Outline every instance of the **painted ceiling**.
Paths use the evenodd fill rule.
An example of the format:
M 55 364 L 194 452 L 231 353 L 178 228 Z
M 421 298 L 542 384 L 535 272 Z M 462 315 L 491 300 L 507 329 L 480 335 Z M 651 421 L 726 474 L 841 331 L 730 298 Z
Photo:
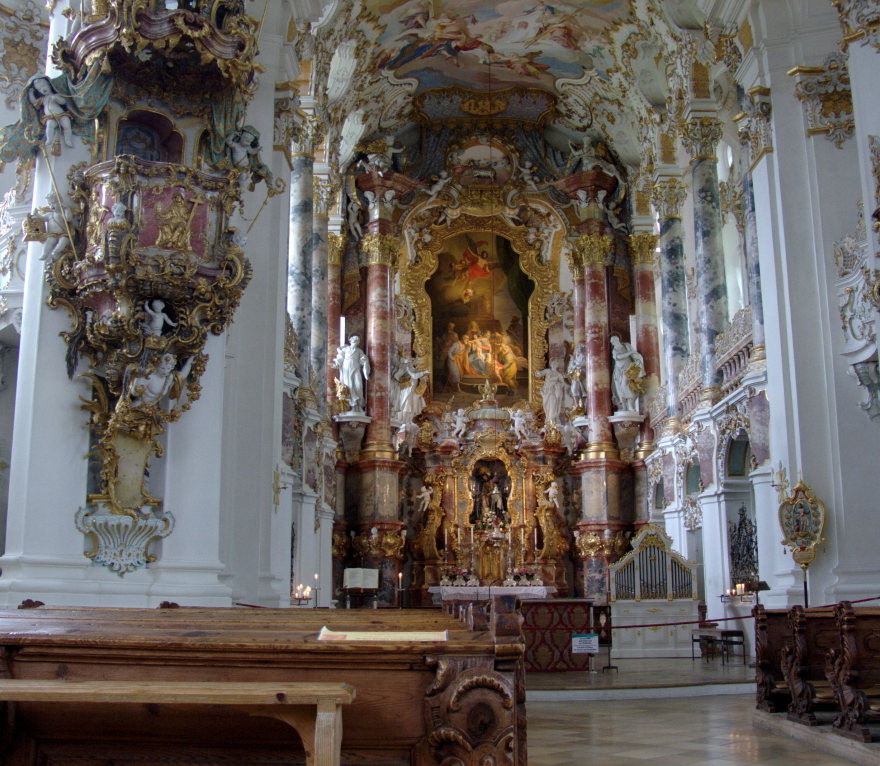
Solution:
M 578 78 L 588 71 L 605 80 L 615 62 L 601 33 L 630 16 L 630 0 L 580 0 L 571 3 L 549 0 L 507 0 L 494 4 L 481 0 L 411 0 L 400 3 L 369 0 L 368 7 L 386 29 L 378 41 L 380 50 L 375 66 L 393 72 L 398 78 L 413 77 L 419 81 L 419 90 L 455 85 L 477 89 L 495 89 L 518 85 L 542 86 L 551 89 L 558 78 Z
M 607 141 L 624 161 L 638 167 L 652 123 L 665 119 L 682 81 L 681 45 L 694 30 L 702 36 L 697 0 L 463 0 L 354 0 L 345 22 L 338 18 L 327 26 L 331 39 L 327 94 L 332 124 L 339 125 L 339 164 L 351 160 L 357 142 L 370 135 L 402 135 L 412 123 L 459 122 L 471 118 L 516 121 L 542 128 L 546 138 L 562 149 L 587 135 Z

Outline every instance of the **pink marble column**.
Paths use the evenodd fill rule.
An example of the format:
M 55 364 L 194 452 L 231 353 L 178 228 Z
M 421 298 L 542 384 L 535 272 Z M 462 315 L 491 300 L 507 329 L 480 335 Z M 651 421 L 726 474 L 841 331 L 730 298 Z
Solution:
M 660 371 L 655 289 L 653 266 L 658 237 L 651 232 L 640 232 L 630 236 L 630 249 L 633 264 L 635 297 L 635 310 L 637 318 L 637 328 L 636 347 L 643 357 L 645 368 L 647 388 L 646 396 L 642 396 L 642 410 L 647 396 L 655 392 L 659 384 Z M 647 417 L 642 428 L 642 443 L 639 447 L 640 453 L 650 449 L 655 435 Z
M 612 414 L 609 326 L 607 290 L 607 267 L 614 239 L 608 234 L 583 234 L 577 238 L 577 246 L 583 262 L 585 307 L 584 312 L 586 363 L 587 413 L 589 424 L 589 442 L 585 455 L 587 459 L 617 458 L 619 454 L 614 441 L 611 426 L 607 418 Z
M 397 246 L 388 234 L 367 234 L 362 242 L 367 249 L 367 276 L 366 351 L 372 369 L 367 388 L 367 413 L 371 420 L 366 433 L 364 456 L 394 459 L 390 418 L 391 413 L 390 392 L 392 329 L 391 283 L 390 250 Z

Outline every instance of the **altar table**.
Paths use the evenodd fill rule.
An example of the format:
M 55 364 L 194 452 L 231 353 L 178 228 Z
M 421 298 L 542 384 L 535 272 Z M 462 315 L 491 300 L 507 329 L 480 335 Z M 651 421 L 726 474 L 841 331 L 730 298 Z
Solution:
M 432 594 L 434 603 L 438 604 L 444 601 L 463 600 L 471 601 L 488 600 L 495 596 L 512 595 L 516 596 L 522 600 L 535 599 L 547 599 L 557 592 L 555 586 L 433 586 L 427 589 Z

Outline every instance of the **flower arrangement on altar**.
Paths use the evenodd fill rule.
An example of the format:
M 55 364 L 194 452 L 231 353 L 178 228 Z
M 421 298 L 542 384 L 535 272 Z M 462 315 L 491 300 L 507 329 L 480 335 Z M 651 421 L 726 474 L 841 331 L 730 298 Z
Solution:
M 507 525 L 502 517 L 492 512 L 487 512 L 483 514 L 474 522 L 473 527 L 478 530 L 501 536 L 507 534 Z
M 509 571 L 506 579 L 503 584 L 505 586 L 515 586 L 520 585 L 539 586 L 544 584 L 538 576 L 538 572 L 535 568 L 527 566 L 519 566 Z
M 479 586 L 479 580 L 471 570 L 465 567 L 455 566 L 450 566 L 443 570 L 440 582 L 440 586 Z

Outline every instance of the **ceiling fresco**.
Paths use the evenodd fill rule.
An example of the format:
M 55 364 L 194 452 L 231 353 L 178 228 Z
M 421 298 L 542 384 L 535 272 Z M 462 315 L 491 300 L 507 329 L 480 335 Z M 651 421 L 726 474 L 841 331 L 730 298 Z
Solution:
M 367 7 L 385 29 L 378 41 L 380 52 L 375 62 L 378 69 L 392 72 L 399 78 L 408 77 L 417 78 L 419 91 L 452 85 L 489 90 L 521 85 L 552 89 L 558 78 L 577 79 L 587 73 L 604 80 L 615 62 L 602 32 L 631 16 L 630 0 L 580 0 L 576 2 L 556 2 L 545 0 L 504 0 L 493 5 L 482 0 L 410 0 L 404 2 L 385 2 L 368 0 Z

